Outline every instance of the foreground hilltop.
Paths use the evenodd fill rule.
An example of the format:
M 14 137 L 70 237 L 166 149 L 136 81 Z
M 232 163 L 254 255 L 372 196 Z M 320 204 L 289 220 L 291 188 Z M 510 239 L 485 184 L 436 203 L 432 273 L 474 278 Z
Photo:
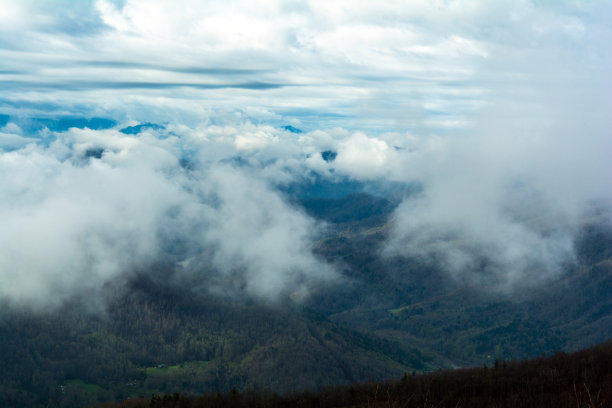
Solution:
M 552 356 L 517 362 L 495 361 L 494 366 L 477 368 L 442 371 L 419 375 L 405 375 L 401 379 L 382 382 L 372 382 L 325 389 L 319 392 L 306 392 L 282 395 L 270 392 L 236 392 L 209 394 L 197 397 L 176 394 L 128 400 L 113 404 L 103 404 L 100 408 L 173 407 L 195 408 L 204 407 L 381 407 L 536 407 L 540 408 L 587 407 L 612 407 L 612 342 L 606 342 L 594 347 L 570 354 L 558 353 Z

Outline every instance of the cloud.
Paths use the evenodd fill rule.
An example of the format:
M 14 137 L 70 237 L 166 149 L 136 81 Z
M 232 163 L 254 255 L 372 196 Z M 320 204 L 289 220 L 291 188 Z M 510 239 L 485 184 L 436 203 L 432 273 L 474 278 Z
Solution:
M 88 36 L 97 34 L 105 28 L 99 14 L 93 7 L 93 1 L 85 0 L 74 4 L 68 0 L 55 0 L 50 2 L 40 2 L 26 1 L 20 2 L 2 1 L 2 10 L 0 18 L 5 29 L 16 29 L 21 30 L 28 29 L 45 33 L 52 33 L 56 35 L 79 36 Z
M 283 201 L 276 187 L 313 176 L 356 181 L 421 183 L 423 194 L 407 199 L 397 210 L 388 251 L 403 256 L 435 257 L 458 276 L 484 270 L 502 286 L 537 276 L 549 276 L 572 256 L 572 235 L 583 214 L 596 202 L 608 206 L 610 164 L 609 109 L 612 90 L 609 73 L 612 7 L 604 2 L 558 2 L 453 0 L 370 3 L 361 1 L 249 2 L 191 1 L 167 2 L 98 0 L 67 9 L 62 2 L 3 1 L 0 8 L 0 79 L 4 85 L 0 108 L 19 128 L 9 122 L 0 132 L 0 194 L 2 287 L 14 300 L 33 301 L 39 292 L 63 300 L 80 287 L 93 290 L 164 253 L 191 273 L 208 260 L 216 266 L 206 283 L 263 297 L 307 288 L 333 275 L 309 250 L 319 227 Z M 118 125 L 108 130 L 72 130 L 60 133 L 32 126 L 33 121 L 72 117 L 110 118 Z M 119 134 L 118 128 L 143 123 L 164 125 L 133 136 Z M 264 262 L 275 238 L 283 246 Z M 323 161 L 321 151 L 338 153 L 334 161 Z M 305 131 L 295 135 L 281 128 L 288 124 Z M 241 191 L 226 190 L 234 183 Z
M 334 168 L 341 172 L 352 176 L 359 179 L 377 178 L 383 176 L 388 171 L 390 164 L 391 149 L 384 140 L 368 137 L 362 133 L 356 133 L 342 140 L 338 144 L 338 154 L 334 162 Z
M 20 148 L 30 143 L 35 143 L 38 141 L 36 139 L 22 136 L 22 131 L 20 127 L 14 123 L 11 122 L 0 128 L 0 150 L 11 150 Z
M 593 49 L 575 48 L 573 42 L 586 40 L 602 43 L 612 38 L 611 32 L 596 25 L 584 32 L 567 19 L 568 25 L 550 15 L 538 15 L 535 9 L 515 17 L 533 19 L 533 46 L 516 48 L 506 54 L 496 53 L 481 69 L 483 76 L 498 75 L 506 79 L 491 84 L 487 107 L 480 110 L 469 134 L 433 138 L 429 145 L 422 140 L 405 158 L 403 171 L 423 182 L 424 192 L 419 196 L 406 199 L 396 211 L 388 253 L 415 256 L 441 265 L 461 280 L 485 283 L 490 287 L 506 290 L 519 286 L 541 283 L 562 273 L 565 265 L 575 261 L 574 244 L 576 234 L 587 216 L 602 208 L 612 208 L 612 195 L 606 186 L 612 169 L 608 155 L 612 150 L 609 117 L 604 111 L 612 102 L 610 96 L 611 82 L 606 71 L 611 61 L 609 53 L 592 54 Z M 601 64 L 584 63 L 593 58 L 598 59 Z
M 156 168 L 167 166 L 169 157 L 153 148 L 144 148 L 133 141 L 124 143 L 123 149 L 118 142 L 108 152 L 108 160 L 92 160 L 85 164 L 82 157 L 69 157 L 79 152 L 56 140 L 48 150 L 32 145 L 24 149 L 2 154 L 0 161 L 2 169 L 2 200 L 0 214 L 3 227 L 0 236 L 2 247 L 0 258 L 2 274 L 2 296 L 18 303 L 57 304 L 79 291 L 100 290 L 102 285 L 119 277 L 130 269 L 154 260 L 159 249 L 158 223 L 168 222 L 168 212 L 185 198 L 185 194 Z M 150 165 L 135 159 L 152 160 Z M 138 153 L 134 152 L 130 147 L 143 149 Z M 126 156 L 134 156 L 128 165 Z
M 420 195 L 407 198 L 395 211 L 390 239 L 387 245 L 387 254 L 416 257 L 441 266 L 457 279 L 505 290 L 524 285 L 537 285 L 562 273 L 564 265 L 575 262 L 574 241 L 584 220 L 602 207 L 612 209 L 612 196 L 605 186 L 612 170 L 603 152 L 612 151 L 610 141 L 592 127 L 540 129 L 533 134 L 518 134 L 512 125 L 498 116 L 489 118 L 496 122 L 495 134 L 483 133 L 457 140 L 448 140 L 434 149 L 413 152 L 407 156 L 406 173 L 422 182 L 424 190 Z
M 0 154 L 0 260 L 0 297 L 12 303 L 40 307 L 53 307 L 77 295 L 90 292 L 93 299 L 100 296 L 106 284 L 119 284 L 137 271 L 145 270 L 159 261 L 173 262 L 184 278 L 190 277 L 206 284 L 206 289 L 233 295 L 240 294 L 267 300 L 275 300 L 297 292 L 304 296 L 313 285 L 333 279 L 337 272 L 312 254 L 311 247 L 318 234 L 318 226 L 304 215 L 284 202 L 277 191 L 271 189 L 260 175 L 212 161 L 195 161 L 190 171 L 179 165 L 182 150 L 178 138 L 150 133 L 131 136 L 112 130 L 74 129 L 54 135 L 55 139 L 47 146 L 33 144 Z
M 457 14 L 457 7 L 431 7 L 426 4 L 373 6 L 366 3 L 330 5 L 315 1 L 301 3 L 299 7 L 273 1 L 254 6 L 248 2 L 206 2 L 182 1 L 178 3 L 127 1 L 121 5 L 101 0 L 94 2 L 80 2 L 78 8 L 72 8 L 70 21 L 96 27 L 84 37 L 78 30 L 64 29 L 70 25 L 57 3 L 40 4 L 32 1 L 6 4 L 2 25 L 2 38 L 14 38 L 13 42 L 0 44 L 0 56 L 9 63 L 2 75 L 8 86 L 5 98 L 14 106 L 33 100 L 50 100 L 68 108 L 73 105 L 83 113 L 82 109 L 91 109 L 91 100 L 98 100 L 96 109 L 105 108 L 109 111 L 135 110 L 136 106 L 162 104 L 171 111 L 197 99 L 199 107 L 250 110 L 261 107 L 274 112 L 288 112 L 298 116 L 303 112 L 306 120 L 319 122 L 322 117 L 335 118 L 335 125 L 362 131 L 371 126 L 371 117 L 362 114 L 363 109 L 372 110 L 393 93 L 396 106 L 406 106 L 414 93 L 425 95 L 424 101 L 447 93 L 442 81 L 463 81 L 472 77 L 471 65 L 486 54 L 487 45 L 462 27 L 457 33 L 443 33 L 442 28 L 430 29 L 428 24 L 443 16 L 446 22 Z M 398 123 L 398 113 L 378 108 L 376 127 L 392 127 Z M 461 90 L 466 99 L 479 99 L 473 89 Z M 471 10 L 459 16 L 468 20 L 481 18 Z M 456 103 L 446 109 L 451 113 Z M 138 117 L 141 122 L 152 118 Z
M 313 281 L 324 283 L 338 277 L 333 268 L 312 256 L 311 249 L 317 230 L 314 222 L 286 204 L 276 192 L 260 180 L 254 180 L 245 173 L 222 165 L 211 170 L 205 192 L 216 203 L 207 210 L 208 225 L 203 232 L 204 242 L 215 248 L 211 263 L 223 273 L 222 278 L 216 289 L 222 292 L 240 289 L 242 285 L 247 292 L 264 299 L 274 297 L 280 294 L 296 293 L 304 297 Z M 235 277 L 236 272 L 241 272 L 242 276 Z M 237 280 L 228 282 L 227 277 Z
M 52 89 L 57 90 L 80 91 L 94 89 L 154 89 L 158 90 L 163 89 L 189 88 L 200 89 L 221 89 L 232 88 L 256 90 L 262 90 L 278 88 L 288 85 L 256 82 L 215 84 L 205 83 L 195 83 L 150 82 L 136 81 L 131 82 L 99 81 L 94 82 L 86 81 L 69 81 L 62 83 L 36 82 L 22 82 L 14 81 L 9 84 L 9 88 L 22 88 L 27 86 L 29 89 L 36 90 Z

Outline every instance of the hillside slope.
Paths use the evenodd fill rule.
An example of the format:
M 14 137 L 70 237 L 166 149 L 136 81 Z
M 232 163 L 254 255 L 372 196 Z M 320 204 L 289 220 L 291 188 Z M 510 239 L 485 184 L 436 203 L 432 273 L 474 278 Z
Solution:
M 269 305 L 247 299 L 223 298 L 189 288 L 165 265 L 135 274 L 124 290 L 109 297 L 103 312 L 85 310 L 78 299 L 56 312 L 36 313 L 6 307 L 0 316 L 0 403 L 9 406 L 48 406 L 76 407 L 142 395 L 177 392 L 193 394 L 216 391 L 266 389 L 282 392 L 320 389 L 328 386 L 398 377 L 405 373 L 431 372 L 441 368 L 493 365 L 495 359 L 518 359 L 580 349 L 612 338 L 612 229 L 606 222 L 585 224 L 578 246 L 580 263 L 566 269 L 560 279 L 544 287 L 538 286 L 517 295 L 496 293 L 449 279 L 443 270 L 414 259 L 382 256 L 380 250 L 388 232 L 388 218 L 394 206 L 386 199 L 364 194 L 356 194 L 339 199 L 305 199 L 301 203 L 305 211 L 328 223 L 326 235 L 318 242 L 315 253 L 338 266 L 345 276 L 340 284 L 323 287 L 299 303 L 289 298 Z
M 241 394 L 237 392 L 191 397 L 176 394 L 103 405 L 107 408 L 121 407 L 126 408 L 142 406 L 161 407 L 262 407 L 407 407 L 505 407 L 570 408 L 581 407 L 602 408 L 612 406 L 612 343 L 608 342 L 570 355 L 561 353 L 549 357 L 517 362 L 496 361 L 492 368 L 485 367 L 459 370 L 442 371 L 416 376 L 405 376 L 401 379 L 388 381 L 329 388 L 317 393 L 298 393 L 282 396 L 267 392 L 249 392 Z

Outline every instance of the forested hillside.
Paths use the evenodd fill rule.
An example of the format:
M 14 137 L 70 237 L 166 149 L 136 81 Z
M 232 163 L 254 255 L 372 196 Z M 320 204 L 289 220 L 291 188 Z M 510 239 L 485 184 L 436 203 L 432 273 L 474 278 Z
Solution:
M 495 361 L 494 366 L 444 371 L 414 376 L 405 374 L 401 379 L 381 382 L 372 382 L 341 387 L 329 387 L 317 393 L 306 392 L 283 395 L 260 391 L 240 393 L 236 391 L 192 397 L 176 394 L 134 399 L 115 404 L 100 405 L 104 408 L 169 407 L 195 408 L 200 407 L 311 407 L 315 408 L 330 407 L 491 407 L 577 408 L 581 407 L 600 408 L 612 406 L 612 343 L 608 342 L 592 348 L 571 354 L 558 353 L 553 356 L 518 362 Z
M 338 199 L 303 199 L 304 210 L 328 222 L 326 235 L 317 243 L 316 254 L 341 268 L 346 278 L 339 284 L 323 286 L 303 300 L 289 298 L 275 302 L 261 302 L 254 299 L 217 296 L 201 291 L 202 281 L 187 285 L 165 264 L 135 274 L 122 291 L 109 288 L 108 300 L 102 307 L 85 309 L 86 301 L 77 299 L 56 311 L 33 313 L 25 309 L 5 308 L 0 317 L 0 401 L 8 407 L 47 406 L 75 407 L 153 394 L 196 394 L 254 389 L 286 393 L 303 390 L 316 391 L 330 386 L 397 378 L 408 372 L 407 380 L 381 385 L 379 392 L 412 393 L 443 381 L 482 381 L 497 386 L 499 370 L 461 371 L 456 374 L 430 374 L 414 380 L 411 373 L 430 373 L 445 368 L 494 366 L 496 360 L 515 360 L 583 348 L 612 338 L 612 229 L 604 223 L 586 223 L 578 243 L 580 262 L 570 265 L 559 280 L 522 291 L 520 297 L 449 279 L 444 270 L 415 259 L 382 256 L 380 246 L 388 232 L 387 218 L 394 205 L 389 200 L 361 193 Z M 370 385 L 359 388 L 360 399 L 347 404 L 363 404 L 377 392 Z M 531 379 L 509 386 L 513 393 L 540 379 Z M 584 379 L 577 379 L 577 392 L 584 398 Z M 311 402 L 326 395 L 300 394 Z M 512 363 L 503 370 L 527 370 Z M 337 394 L 345 398 L 348 389 Z M 587 381 L 586 387 L 599 385 Z

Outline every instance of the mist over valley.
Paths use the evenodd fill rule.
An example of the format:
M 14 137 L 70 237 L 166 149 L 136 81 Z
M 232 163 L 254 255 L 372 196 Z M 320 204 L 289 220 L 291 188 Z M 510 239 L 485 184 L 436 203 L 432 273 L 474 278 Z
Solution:
M 497 366 L 503 362 L 584 349 L 612 339 L 612 167 L 610 51 L 612 7 L 606 2 L 488 2 L 472 0 L 400 3 L 304 2 L 223 3 L 118 1 L 46 2 L 0 1 L 0 83 L 0 329 L 0 405 L 81 407 L 143 396 L 255 391 L 276 393 L 315 392 L 338 386 L 431 375 L 439 370 Z

